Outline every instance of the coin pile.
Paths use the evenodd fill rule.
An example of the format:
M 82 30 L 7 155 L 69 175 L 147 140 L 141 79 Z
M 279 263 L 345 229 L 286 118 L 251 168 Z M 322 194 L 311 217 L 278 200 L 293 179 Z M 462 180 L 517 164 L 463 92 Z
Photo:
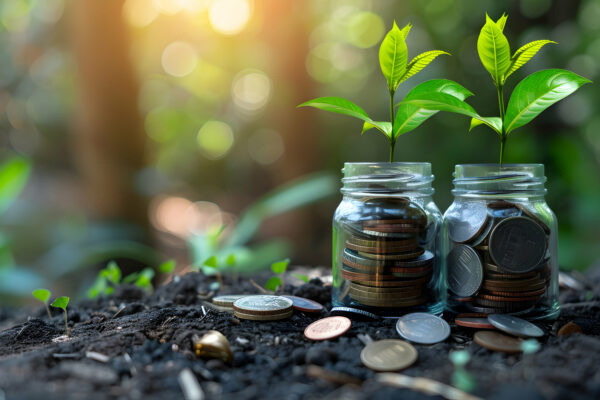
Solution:
M 500 201 L 487 203 L 480 201 L 462 201 L 454 203 L 446 215 L 449 236 L 452 242 L 452 249 L 447 257 L 448 273 L 448 286 L 452 294 L 451 298 L 461 303 L 474 312 L 488 313 L 526 313 L 542 302 L 551 278 L 551 270 L 548 251 L 550 228 L 523 204 Z
M 342 255 L 341 276 L 347 280 L 346 292 L 353 301 L 353 304 L 389 308 L 410 307 L 423 304 L 428 300 L 427 287 L 432 275 L 434 255 L 425 249 L 434 239 L 433 224 L 428 225 L 427 215 L 421 206 L 405 198 L 374 198 L 364 201 L 360 221 L 346 224 L 346 231 L 348 235 Z
M 293 312 L 293 302 L 285 297 L 269 295 L 253 295 L 243 297 L 233 302 L 234 315 L 239 318 L 244 319 L 260 321 L 271 321 L 289 318 Z

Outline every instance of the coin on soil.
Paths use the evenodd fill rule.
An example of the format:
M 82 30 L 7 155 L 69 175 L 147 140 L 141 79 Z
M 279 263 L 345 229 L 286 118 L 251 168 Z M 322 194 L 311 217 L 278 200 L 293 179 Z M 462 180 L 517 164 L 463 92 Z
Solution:
M 469 297 L 476 293 L 479 289 L 483 281 L 483 269 L 481 261 L 477 252 L 467 245 L 456 245 L 450 252 L 447 259 L 448 271 L 448 283 L 449 289 L 459 297 Z
M 481 313 L 465 313 L 461 314 L 458 314 L 455 319 L 455 324 L 458 326 L 481 329 L 495 329 L 495 327 L 489 322 L 487 318 L 487 314 Z
M 227 307 L 231 308 L 233 307 L 233 303 L 237 300 L 244 297 L 249 296 L 248 294 L 235 294 L 233 295 L 227 295 L 217 296 L 212 299 L 212 303 L 218 306 L 223 307 Z
M 407 340 L 417 343 L 426 344 L 431 344 L 443 341 L 450 335 L 450 328 L 447 322 L 441 318 L 427 313 L 410 313 L 399 318 L 396 325 L 396 329 L 400 336 Z
M 321 304 L 315 301 L 308 299 L 296 296 L 284 295 L 284 297 L 292 301 L 293 305 L 293 308 L 299 311 L 316 313 L 320 312 L 323 308 Z
M 381 318 L 377 315 L 367 311 L 355 308 L 338 306 L 339 307 L 333 307 L 330 312 L 333 315 L 338 315 L 347 316 L 351 319 L 360 320 L 375 320 Z
M 518 273 L 523 273 L 528 272 L 536 268 L 543 260 L 546 254 L 548 242 L 547 237 L 542 227 L 531 219 L 527 217 L 520 216 L 507 218 L 498 223 L 491 232 L 489 242 L 489 254 L 497 266 L 509 272 Z
M 522 353 L 521 344 L 523 340 L 494 331 L 477 331 L 474 336 L 474 341 L 481 346 L 490 350 L 508 353 Z
M 490 314 L 488 317 L 489 322 L 498 329 L 509 334 L 520 337 L 540 337 L 544 336 L 544 331 L 537 326 L 523 319 L 513 316 L 501 314 Z
M 351 325 L 351 321 L 349 318 L 342 316 L 334 316 L 321 319 L 314 322 L 307 326 L 304 332 L 305 337 L 308 339 L 317 341 L 333 339 L 342 335 L 348 331 Z
M 418 354 L 416 349 L 409 343 L 401 340 L 393 339 L 386 339 L 372 342 L 365 346 L 361 352 L 360 357 L 363 364 L 369 368 L 376 371 L 395 371 L 407 368 L 417 360 Z
M 235 311 L 246 314 L 260 315 L 261 314 L 282 314 L 292 310 L 293 302 L 286 298 L 280 296 L 266 295 L 254 295 L 241 298 L 232 303 Z

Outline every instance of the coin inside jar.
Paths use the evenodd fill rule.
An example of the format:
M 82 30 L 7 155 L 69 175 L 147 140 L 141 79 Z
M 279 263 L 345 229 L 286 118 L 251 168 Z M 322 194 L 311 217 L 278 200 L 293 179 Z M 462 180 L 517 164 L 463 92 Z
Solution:
M 467 245 L 456 245 L 450 252 L 447 259 L 448 271 L 448 285 L 450 290 L 460 297 L 470 297 L 478 291 L 483 281 L 483 269 L 481 261 L 477 252 Z
M 418 355 L 417 351 L 411 344 L 401 340 L 393 339 L 386 339 L 369 343 L 362 350 L 360 356 L 362 363 L 369 368 L 376 371 L 395 371 L 407 368 L 417 360 Z
M 458 243 L 466 243 L 476 239 L 481 233 L 485 227 L 488 221 L 487 207 L 485 202 L 473 201 L 466 201 L 458 203 L 454 203 L 448 210 L 445 215 L 448 225 L 448 234 L 451 240 Z

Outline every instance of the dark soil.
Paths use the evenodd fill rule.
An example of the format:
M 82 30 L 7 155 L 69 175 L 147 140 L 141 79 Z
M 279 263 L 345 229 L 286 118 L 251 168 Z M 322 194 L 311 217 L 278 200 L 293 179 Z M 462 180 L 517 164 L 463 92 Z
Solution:
M 398 398 L 411 399 L 431 397 L 414 391 L 384 386 L 375 380 L 376 374 L 361 364 L 359 354 L 364 345 L 356 335 L 367 334 L 374 339 L 397 338 L 394 319 L 371 322 L 354 322 L 350 331 L 338 339 L 317 343 L 304 339 L 303 330 L 309 323 L 328 314 L 313 315 L 297 312 L 288 320 L 277 322 L 259 322 L 239 320 L 228 313 L 216 311 L 205 299 L 211 280 L 198 273 L 190 273 L 148 295 L 134 287 L 120 287 L 111 297 L 75 303 L 69 307 L 70 339 L 64 343 L 53 340 L 64 334 L 63 315 L 57 312 L 50 322 L 43 308 L 38 309 L 28 318 L 26 313 L 0 309 L 0 363 L 0 399 L 99 399 L 114 398 L 151 399 L 184 398 L 178 377 L 184 367 L 192 370 L 207 398 L 272 399 L 320 398 L 377 399 Z M 600 268 L 588 273 L 588 281 L 596 290 L 584 292 L 565 290 L 561 293 L 562 311 L 560 319 L 553 324 L 542 326 L 548 334 L 542 341 L 542 349 L 534 355 L 509 355 L 489 351 L 472 342 L 473 330 L 453 327 L 452 336 L 445 342 L 429 346 L 415 345 L 419 354 L 418 361 L 403 374 L 426 377 L 449 384 L 453 369 L 448 357 L 450 350 L 466 349 L 473 355 L 466 369 L 476 378 L 477 386 L 473 394 L 490 399 L 600 399 Z M 219 330 L 229 339 L 235 357 L 230 366 L 217 359 L 207 360 L 197 359 L 193 352 L 192 335 L 201 335 L 210 330 Z M 325 304 L 329 302 L 330 290 L 317 279 L 298 287 L 287 287 L 289 293 L 310 298 Z M 558 328 L 571 321 L 583 328 L 583 333 L 557 337 Z M 247 281 L 225 289 L 227 293 L 257 292 Z M 90 350 L 110 357 L 106 363 L 85 356 Z M 114 318 L 123 302 L 126 307 Z

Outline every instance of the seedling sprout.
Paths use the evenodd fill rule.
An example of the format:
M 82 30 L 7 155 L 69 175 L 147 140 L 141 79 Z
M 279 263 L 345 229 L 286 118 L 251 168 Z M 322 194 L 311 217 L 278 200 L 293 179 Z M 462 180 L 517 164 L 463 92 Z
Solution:
M 65 319 L 65 332 L 66 336 L 70 336 L 70 333 L 68 325 L 68 321 L 67 308 L 70 298 L 65 296 L 61 296 L 54 300 L 54 302 L 50 305 L 53 307 L 62 309 L 64 311 Z
M 32 296 L 43 303 L 45 306 L 49 319 L 52 319 L 52 315 L 49 306 L 48 302 L 51 296 L 51 292 L 49 290 L 42 288 L 38 288 L 40 289 L 36 289 L 32 292 Z

